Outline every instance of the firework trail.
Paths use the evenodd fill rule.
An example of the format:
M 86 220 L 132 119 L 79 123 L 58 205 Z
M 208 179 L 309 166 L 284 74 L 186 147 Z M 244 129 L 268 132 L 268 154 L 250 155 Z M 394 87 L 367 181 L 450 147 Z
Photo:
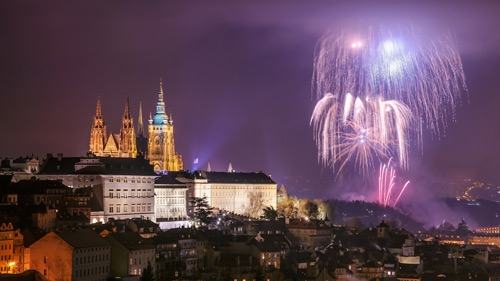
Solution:
M 391 204 L 392 194 L 395 188 L 396 184 L 396 171 L 392 164 L 392 157 L 387 164 L 380 163 L 379 173 L 378 194 L 378 202 L 380 206 L 386 207 Z M 393 202 L 392 207 L 395 207 L 403 193 L 411 181 L 407 181 L 400 189 L 399 194 Z
M 387 101 L 380 97 L 362 99 L 349 94 L 345 95 L 343 101 L 339 101 L 339 97 L 327 93 L 317 104 L 313 112 L 310 122 L 314 129 L 314 136 L 319 150 L 318 159 L 324 166 L 337 166 L 338 174 L 350 160 L 354 161 L 354 165 L 361 171 L 363 175 L 367 173 L 369 168 L 374 166 L 377 161 L 388 158 L 387 155 L 397 154 L 400 163 L 404 167 L 408 166 L 409 130 L 413 120 L 410 109 L 403 104 L 393 100 Z
M 356 165 L 363 173 L 373 166 L 376 158 L 385 160 L 396 154 L 402 168 L 408 169 L 408 150 L 411 138 L 422 149 L 422 134 L 425 127 L 429 128 L 432 133 L 439 137 L 447 125 L 447 120 L 450 116 L 455 120 L 456 107 L 461 103 L 461 91 L 467 92 L 461 60 L 450 34 L 430 34 L 418 31 L 412 27 L 399 27 L 393 30 L 381 26 L 362 30 L 345 30 L 328 33 L 319 40 L 314 61 L 313 88 L 319 99 L 311 118 L 318 150 L 318 158 L 321 163 L 340 171 L 352 157 Z M 388 110 L 391 114 L 385 114 L 384 109 Z

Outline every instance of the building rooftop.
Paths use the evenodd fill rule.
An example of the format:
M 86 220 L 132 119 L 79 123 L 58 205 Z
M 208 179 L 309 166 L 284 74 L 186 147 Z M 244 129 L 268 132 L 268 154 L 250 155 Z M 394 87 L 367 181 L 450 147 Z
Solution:
M 166 175 L 163 175 L 155 180 L 155 185 L 163 185 L 167 186 L 170 188 L 174 187 L 181 188 L 185 188 L 186 186 L 185 184 L 181 182 L 176 179 L 176 174 L 172 173 L 170 173 Z
M 109 246 L 110 242 L 101 237 L 98 233 L 90 229 L 78 229 L 74 230 L 67 230 L 55 232 L 55 234 L 59 236 L 63 240 L 74 248 L 84 248 L 100 246 Z
M 211 183 L 243 183 L 266 184 L 276 184 L 269 176 L 264 173 L 260 172 L 215 172 L 199 171 L 195 171 L 195 178 L 200 178 L 207 179 Z
M 151 249 L 155 249 L 155 245 L 152 244 L 150 240 L 145 239 L 135 232 L 115 232 L 109 234 L 105 239 L 113 239 L 115 240 L 124 247 L 130 251 L 142 250 Z
M 157 176 L 149 162 L 142 158 L 122 158 L 100 157 L 93 157 L 89 158 L 81 157 L 49 157 L 43 164 L 39 174 L 46 175 L 92 174 L 121 175 Z M 78 165 L 83 167 L 77 170 L 74 166 Z M 81 160 L 95 160 L 92 162 L 86 162 Z

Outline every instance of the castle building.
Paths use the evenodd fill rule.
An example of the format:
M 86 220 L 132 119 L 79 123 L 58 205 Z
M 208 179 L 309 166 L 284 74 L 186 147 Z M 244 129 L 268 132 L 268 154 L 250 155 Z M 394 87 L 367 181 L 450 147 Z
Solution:
M 176 180 L 186 184 L 188 200 L 192 197 L 205 197 L 209 205 L 221 211 L 225 211 L 243 215 L 248 215 L 252 217 L 259 217 L 262 213 L 262 209 L 269 207 L 277 208 L 277 184 L 267 175 L 261 172 L 236 172 L 230 167 L 231 172 L 219 172 L 197 171 L 190 173 L 177 173 Z M 194 206 L 188 201 L 187 204 L 187 211 L 188 215 L 192 215 Z
M 144 137 L 144 127 L 142 115 L 142 104 L 140 104 L 137 128 L 135 132 L 133 119 L 130 112 L 129 99 L 127 96 L 124 114 L 122 118 L 122 124 L 119 135 L 111 133 L 107 136 L 106 127 L 102 112 L 100 96 L 99 96 L 90 135 L 89 152 L 99 157 L 103 157 L 136 158 L 138 154 L 142 154 L 153 165 L 155 172 L 163 173 L 165 171 L 178 171 L 183 170 L 183 165 L 182 158 L 175 149 L 173 131 L 173 123 L 172 116 L 166 115 L 162 84 L 160 81 L 160 90 L 158 94 L 158 99 L 156 107 L 156 112 L 154 116 L 150 116 L 148 130 L 148 137 Z
M 58 157 L 46 159 L 37 178 L 48 180 L 59 180 L 64 184 L 77 188 L 91 187 L 93 194 L 90 199 L 90 223 L 100 222 L 104 223 L 111 219 L 119 220 L 124 219 L 140 218 L 155 221 L 154 182 L 157 177 L 148 161 L 140 157 L 134 158 L 92 157 L 87 158 L 73 157 L 63 157 L 59 154 Z

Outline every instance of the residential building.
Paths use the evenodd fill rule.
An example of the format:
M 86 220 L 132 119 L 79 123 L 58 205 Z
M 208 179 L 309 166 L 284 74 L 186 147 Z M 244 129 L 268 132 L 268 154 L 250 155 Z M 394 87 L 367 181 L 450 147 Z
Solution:
M 155 251 L 156 247 L 149 241 L 145 239 L 135 232 L 116 232 L 108 234 L 105 238 L 112 244 L 111 257 L 111 277 L 120 277 L 122 278 L 130 276 L 137 276 L 142 274 L 143 269 L 147 267 L 149 262 L 154 269 L 155 267 Z
M 13 273 L 19 273 L 23 271 L 23 251 L 24 249 L 22 241 L 22 235 L 18 229 L 15 229 L 11 221 L 7 220 L 1 220 L 0 223 L 0 274 Z
M 41 272 L 44 276 L 50 280 L 73 281 L 104 281 L 109 277 L 111 257 L 111 244 L 105 239 L 95 232 L 89 229 L 79 229 L 77 230 L 69 230 L 57 232 L 50 232 L 30 246 L 30 268 Z
M 289 233 L 293 242 L 298 244 L 306 248 L 314 248 L 320 246 L 324 246 L 328 245 L 331 241 L 332 237 L 332 231 L 330 227 L 323 221 L 315 219 L 287 219 L 288 223 L 286 225 L 287 230 Z

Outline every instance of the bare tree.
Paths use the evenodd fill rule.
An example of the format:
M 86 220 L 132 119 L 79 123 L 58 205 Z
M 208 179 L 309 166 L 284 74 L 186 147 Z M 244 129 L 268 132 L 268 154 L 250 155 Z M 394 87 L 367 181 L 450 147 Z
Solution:
M 250 193 L 250 204 L 248 208 L 248 212 L 250 217 L 257 218 L 263 209 L 265 200 L 262 192 L 252 192 L 254 193 Z

